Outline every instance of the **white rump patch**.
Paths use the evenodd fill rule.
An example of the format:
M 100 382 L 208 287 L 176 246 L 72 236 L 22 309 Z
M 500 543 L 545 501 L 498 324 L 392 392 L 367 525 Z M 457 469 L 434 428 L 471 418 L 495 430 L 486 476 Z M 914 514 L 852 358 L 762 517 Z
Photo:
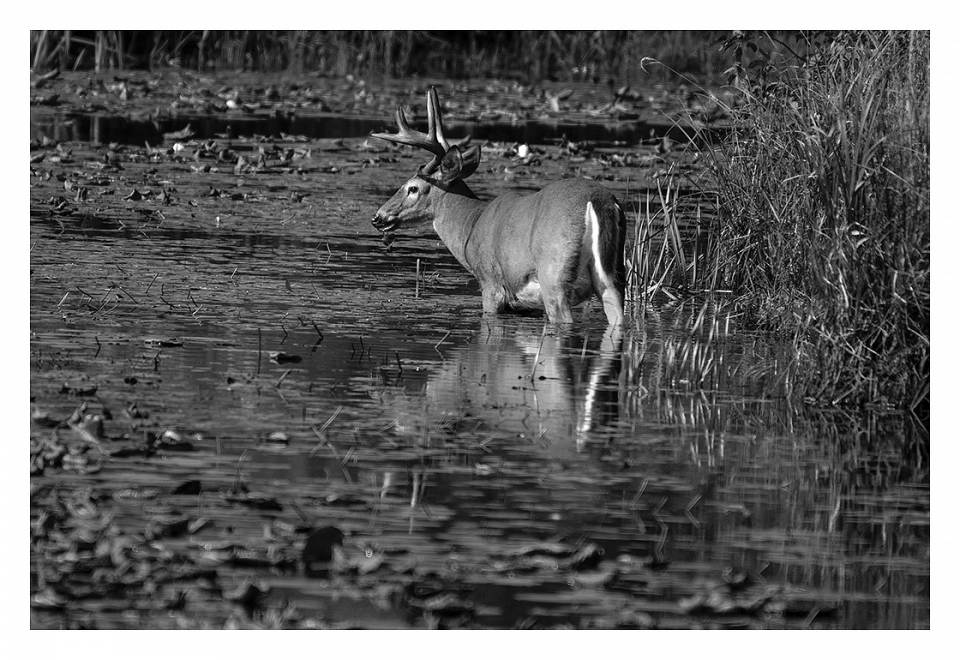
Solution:
M 600 281 L 604 284 L 605 288 L 613 288 L 613 283 L 611 277 L 604 271 L 600 254 L 599 235 L 600 231 L 598 217 L 593 207 L 592 202 L 588 202 L 586 206 L 585 217 L 585 223 L 587 228 L 591 233 L 591 242 L 594 266 Z

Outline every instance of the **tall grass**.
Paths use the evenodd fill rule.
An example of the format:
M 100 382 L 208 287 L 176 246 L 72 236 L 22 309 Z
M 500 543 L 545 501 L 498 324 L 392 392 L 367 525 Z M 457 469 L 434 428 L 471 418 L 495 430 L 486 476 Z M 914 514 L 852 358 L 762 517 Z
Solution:
M 721 73 L 724 59 L 715 46 L 724 33 L 696 31 L 328 31 L 281 30 L 245 31 L 215 30 L 91 31 L 35 30 L 31 32 L 31 64 L 36 74 L 52 68 L 83 70 L 147 69 L 175 65 L 199 70 L 220 69 L 230 70 L 311 72 L 326 75 L 444 76 L 457 78 L 485 76 L 509 77 L 537 83 L 544 79 L 614 81 L 617 85 L 634 83 L 649 76 L 640 70 L 641 56 L 654 54 L 663 62 L 692 76 L 709 76 Z
M 677 301 L 689 296 L 705 293 L 730 293 L 719 288 L 716 217 L 702 217 L 703 200 L 701 195 L 689 192 L 683 193 L 673 166 L 655 180 L 656 190 L 648 191 L 639 204 L 640 211 L 635 223 L 632 247 L 626 257 L 627 274 L 626 283 L 627 301 L 640 311 L 658 301 Z M 695 222 L 690 227 L 689 214 L 695 212 Z
M 929 410 L 930 227 L 929 192 L 929 32 L 848 32 L 831 35 L 798 35 L 790 45 L 782 37 L 738 35 L 730 44 L 737 60 L 730 72 L 742 102 L 729 109 L 734 126 L 730 139 L 711 153 L 712 173 L 717 188 L 720 219 L 718 262 L 721 283 L 739 293 L 738 302 L 762 325 L 791 337 L 798 357 L 795 386 L 810 398 L 830 404 L 884 404 L 910 408 L 925 418 Z

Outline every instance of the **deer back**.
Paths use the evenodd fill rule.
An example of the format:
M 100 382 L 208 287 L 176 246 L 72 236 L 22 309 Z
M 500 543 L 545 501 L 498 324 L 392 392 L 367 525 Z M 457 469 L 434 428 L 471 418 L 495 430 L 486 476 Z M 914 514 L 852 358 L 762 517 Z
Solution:
M 496 198 L 483 210 L 466 244 L 465 257 L 468 266 L 479 279 L 501 279 L 515 287 L 521 285 L 530 275 L 554 264 L 567 269 L 580 253 L 584 243 L 585 217 L 588 202 L 592 203 L 595 211 L 619 222 L 616 200 L 612 193 L 597 183 L 584 179 L 568 179 L 552 183 L 536 193 L 525 195 L 509 193 Z

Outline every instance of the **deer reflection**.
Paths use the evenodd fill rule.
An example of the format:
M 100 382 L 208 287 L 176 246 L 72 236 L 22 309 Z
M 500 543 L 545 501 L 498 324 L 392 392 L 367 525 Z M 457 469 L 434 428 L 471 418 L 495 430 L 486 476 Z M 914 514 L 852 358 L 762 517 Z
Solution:
M 395 431 L 422 444 L 441 436 L 470 439 L 485 445 L 485 436 L 502 441 L 522 443 L 524 447 L 554 459 L 569 457 L 584 450 L 591 435 L 618 422 L 622 396 L 622 334 L 618 327 L 578 331 L 554 326 L 538 327 L 529 319 L 486 317 L 470 342 L 444 352 L 444 360 L 419 393 L 396 393 L 383 402 L 393 410 Z M 408 476 L 385 472 L 380 496 L 406 497 L 408 487 L 410 507 L 417 507 L 424 490 L 424 474 L 415 469 Z
M 397 413 L 396 428 L 401 434 L 425 437 L 439 433 L 464 433 L 501 435 L 505 432 L 517 434 L 519 438 L 550 443 L 552 454 L 582 450 L 591 432 L 615 422 L 619 418 L 622 340 L 620 329 L 612 327 L 587 331 L 547 326 L 542 329 L 526 319 L 486 317 L 472 341 L 444 352 L 444 362 L 429 378 L 424 390 L 417 395 L 404 394 L 393 400 Z

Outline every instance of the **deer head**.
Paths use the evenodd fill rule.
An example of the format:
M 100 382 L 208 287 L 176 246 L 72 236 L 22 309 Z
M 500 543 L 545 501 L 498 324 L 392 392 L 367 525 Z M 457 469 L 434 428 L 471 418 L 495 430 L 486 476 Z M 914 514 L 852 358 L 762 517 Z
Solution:
M 451 146 L 444 134 L 438 98 L 435 88 L 431 87 L 427 94 L 428 133 L 424 133 L 411 129 L 401 106 L 396 109 L 396 120 L 399 130 L 397 134 L 371 133 L 372 137 L 424 149 L 432 154 L 431 160 L 419 168 L 417 173 L 400 187 L 397 191 L 377 212 L 372 221 L 373 226 L 381 232 L 390 233 L 402 228 L 416 226 L 433 221 L 437 212 L 437 205 L 442 196 L 449 193 L 475 197 L 462 181 L 475 171 L 480 162 L 481 152 L 479 145 L 464 148 L 469 139 Z

